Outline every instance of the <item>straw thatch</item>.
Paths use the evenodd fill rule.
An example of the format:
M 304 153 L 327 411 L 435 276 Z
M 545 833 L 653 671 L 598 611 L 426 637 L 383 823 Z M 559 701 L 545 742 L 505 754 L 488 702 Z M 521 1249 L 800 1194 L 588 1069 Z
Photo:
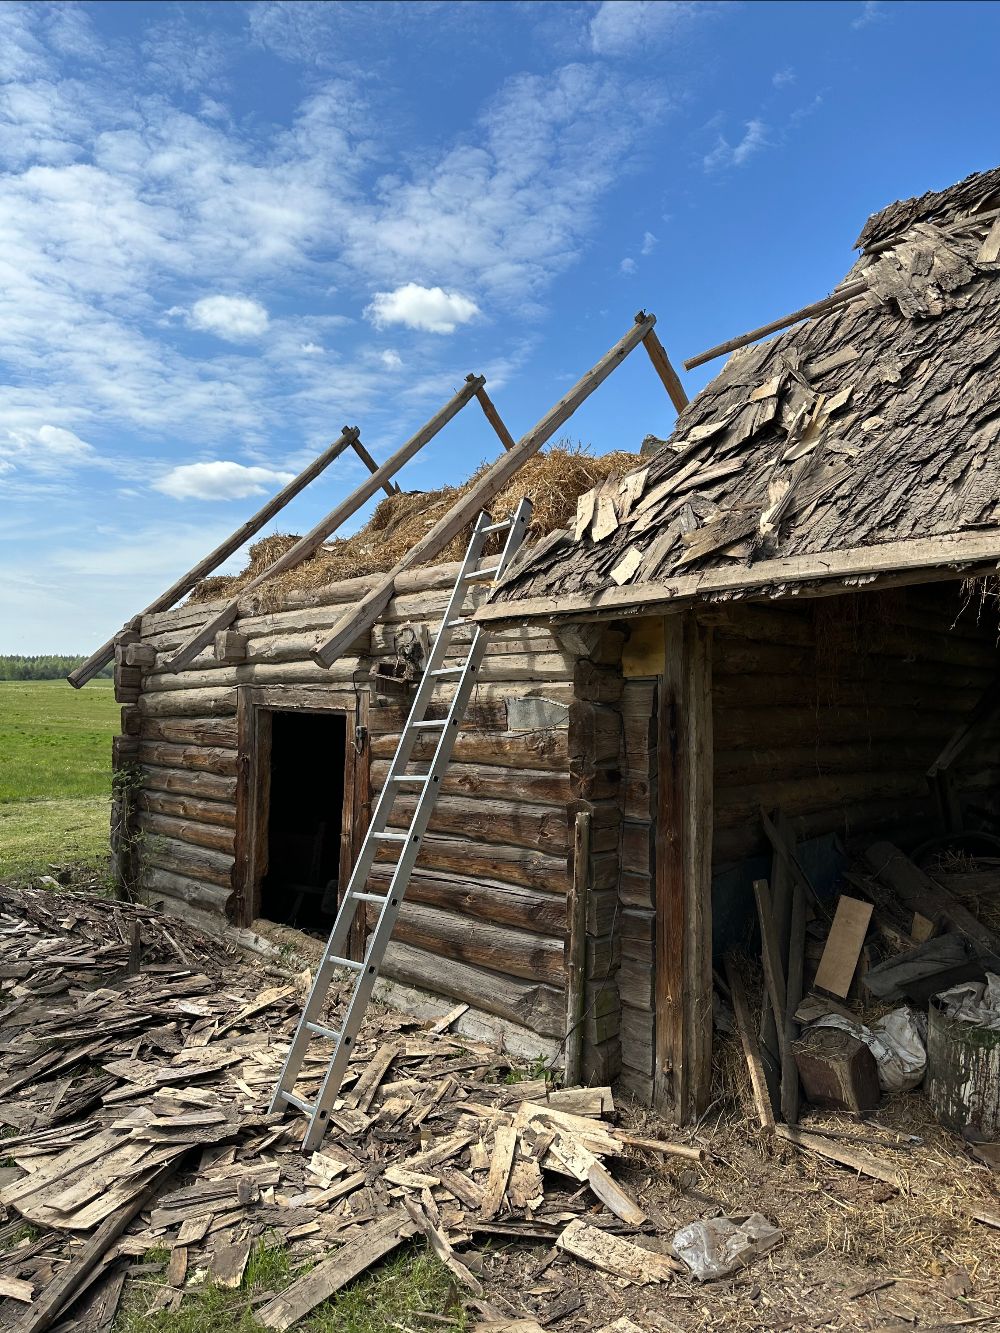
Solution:
M 285 590 L 318 588 L 360 575 L 384 572 L 392 568 L 489 468 L 486 463 L 464 485 L 431 491 L 403 492 L 381 500 L 368 523 L 354 535 L 326 543 L 310 558 L 262 586 L 260 600 L 275 606 Z M 496 519 L 508 517 L 526 495 L 534 505 L 529 535 L 535 539 L 568 524 L 575 513 L 578 496 L 611 477 L 620 477 L 637 464 L 638 455 L 618 450 L 597 457 L 581 447 L 557 445 L 527 461 L 489 506 Z M 203 601 L 236 595 L 298 540 L 293 534 L 271 534 L 250 546 L 248 566 L 236 576 L 213 576 L 202 581 L 191 594 L 190 601 Z M 461 559 L 469 539 L 468 529 L 454 540 L 433 562 Z

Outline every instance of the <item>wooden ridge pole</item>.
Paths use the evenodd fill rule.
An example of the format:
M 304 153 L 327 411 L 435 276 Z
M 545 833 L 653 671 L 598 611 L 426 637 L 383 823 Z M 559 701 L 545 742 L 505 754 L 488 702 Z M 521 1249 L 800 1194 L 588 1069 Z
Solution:
M 857 281 L 842 288 L 825 298 L 770 323 L 725 342 L 683 362 L 684 368 L 689 371 L 705 363 L 812 317 L 836 308 L 869 290 L 866 281 Z
M 277 560 L 242 589 L 226 606 L 186 640 L 166 665 L 166 670 L 175 673 L 185 669 L 212 640 L 218 631 L 227 627 L 237 616 L 241 600 L 270 578 L 295 566 L 308 557 L 421 449 L 467 404 L 484 382 L 483 376 L 470 375 L 463 386 L 434 416 L 367 479 Z
M 655 324 L 655 316 L 641 312 L 633 326 L 513 448 L 505 452 L 480 479 L 398 563 L 370 593 L 363 598 L 356 608 L 339 621 L 332 637 L 310 654 L 317 663 L 329 668 L 351 642 L 372 625 L 393 595 L 396 577 L 406 569 L 434 558 L 468 525 L 530 457 L 536 454 L 540 449 L 643 339 Z
M 143 610 L 139 615 L 147 615 L 167 610 L 255 534 L 291 500 L 358 439 L 358 428 L 345 426 L 339 438 L 332 444 L 238 529 Z M 66 677 L 69 683 L 79 689 L 114 658 L 115 642 L 113 637 Z

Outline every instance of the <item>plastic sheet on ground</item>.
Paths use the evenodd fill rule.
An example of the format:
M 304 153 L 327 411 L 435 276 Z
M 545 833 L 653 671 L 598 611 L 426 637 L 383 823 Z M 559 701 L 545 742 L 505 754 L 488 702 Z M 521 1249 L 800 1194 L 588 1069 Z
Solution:
M 783 1233 L 758 1212 L 743 1219 L 724 1216 L 688 1224 L 675 1234 L 672 1245 L 674 1251 L 700 1282 L 723 1278 L 752 1263 L 784 1240 Z

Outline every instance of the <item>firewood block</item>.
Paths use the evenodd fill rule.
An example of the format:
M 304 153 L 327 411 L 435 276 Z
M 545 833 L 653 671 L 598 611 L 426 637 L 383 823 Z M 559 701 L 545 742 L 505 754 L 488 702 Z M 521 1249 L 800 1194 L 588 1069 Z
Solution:
M 880 1093 L 877 1065 L 873 1055 L 865 1044 L 848 1033 L 834 1028 L 813 1028 L 808 1030 L 791 1046 L 806 1097 L 815 1106 L 827 1109 L 852 1111 L 856 1113 L 874 1108 L 880 1103 Z

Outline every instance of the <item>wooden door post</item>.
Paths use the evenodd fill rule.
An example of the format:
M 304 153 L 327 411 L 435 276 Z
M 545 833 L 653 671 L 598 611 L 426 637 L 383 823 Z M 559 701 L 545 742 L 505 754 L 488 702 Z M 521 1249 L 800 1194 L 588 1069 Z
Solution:
M 678 1124 L 694 1120 L 707 1106 L 711 1079 L 712 1033 L 712 933 L 711 866 L 713 819 L 713 759 L 711 663 L 711 628 L 699 623 L 693 611 L 664 618 L 665 657 L 658 717 L 658 789 L 655 880 L 656 900 L 656 1000 L 654 1102 L 660 1112 Z

